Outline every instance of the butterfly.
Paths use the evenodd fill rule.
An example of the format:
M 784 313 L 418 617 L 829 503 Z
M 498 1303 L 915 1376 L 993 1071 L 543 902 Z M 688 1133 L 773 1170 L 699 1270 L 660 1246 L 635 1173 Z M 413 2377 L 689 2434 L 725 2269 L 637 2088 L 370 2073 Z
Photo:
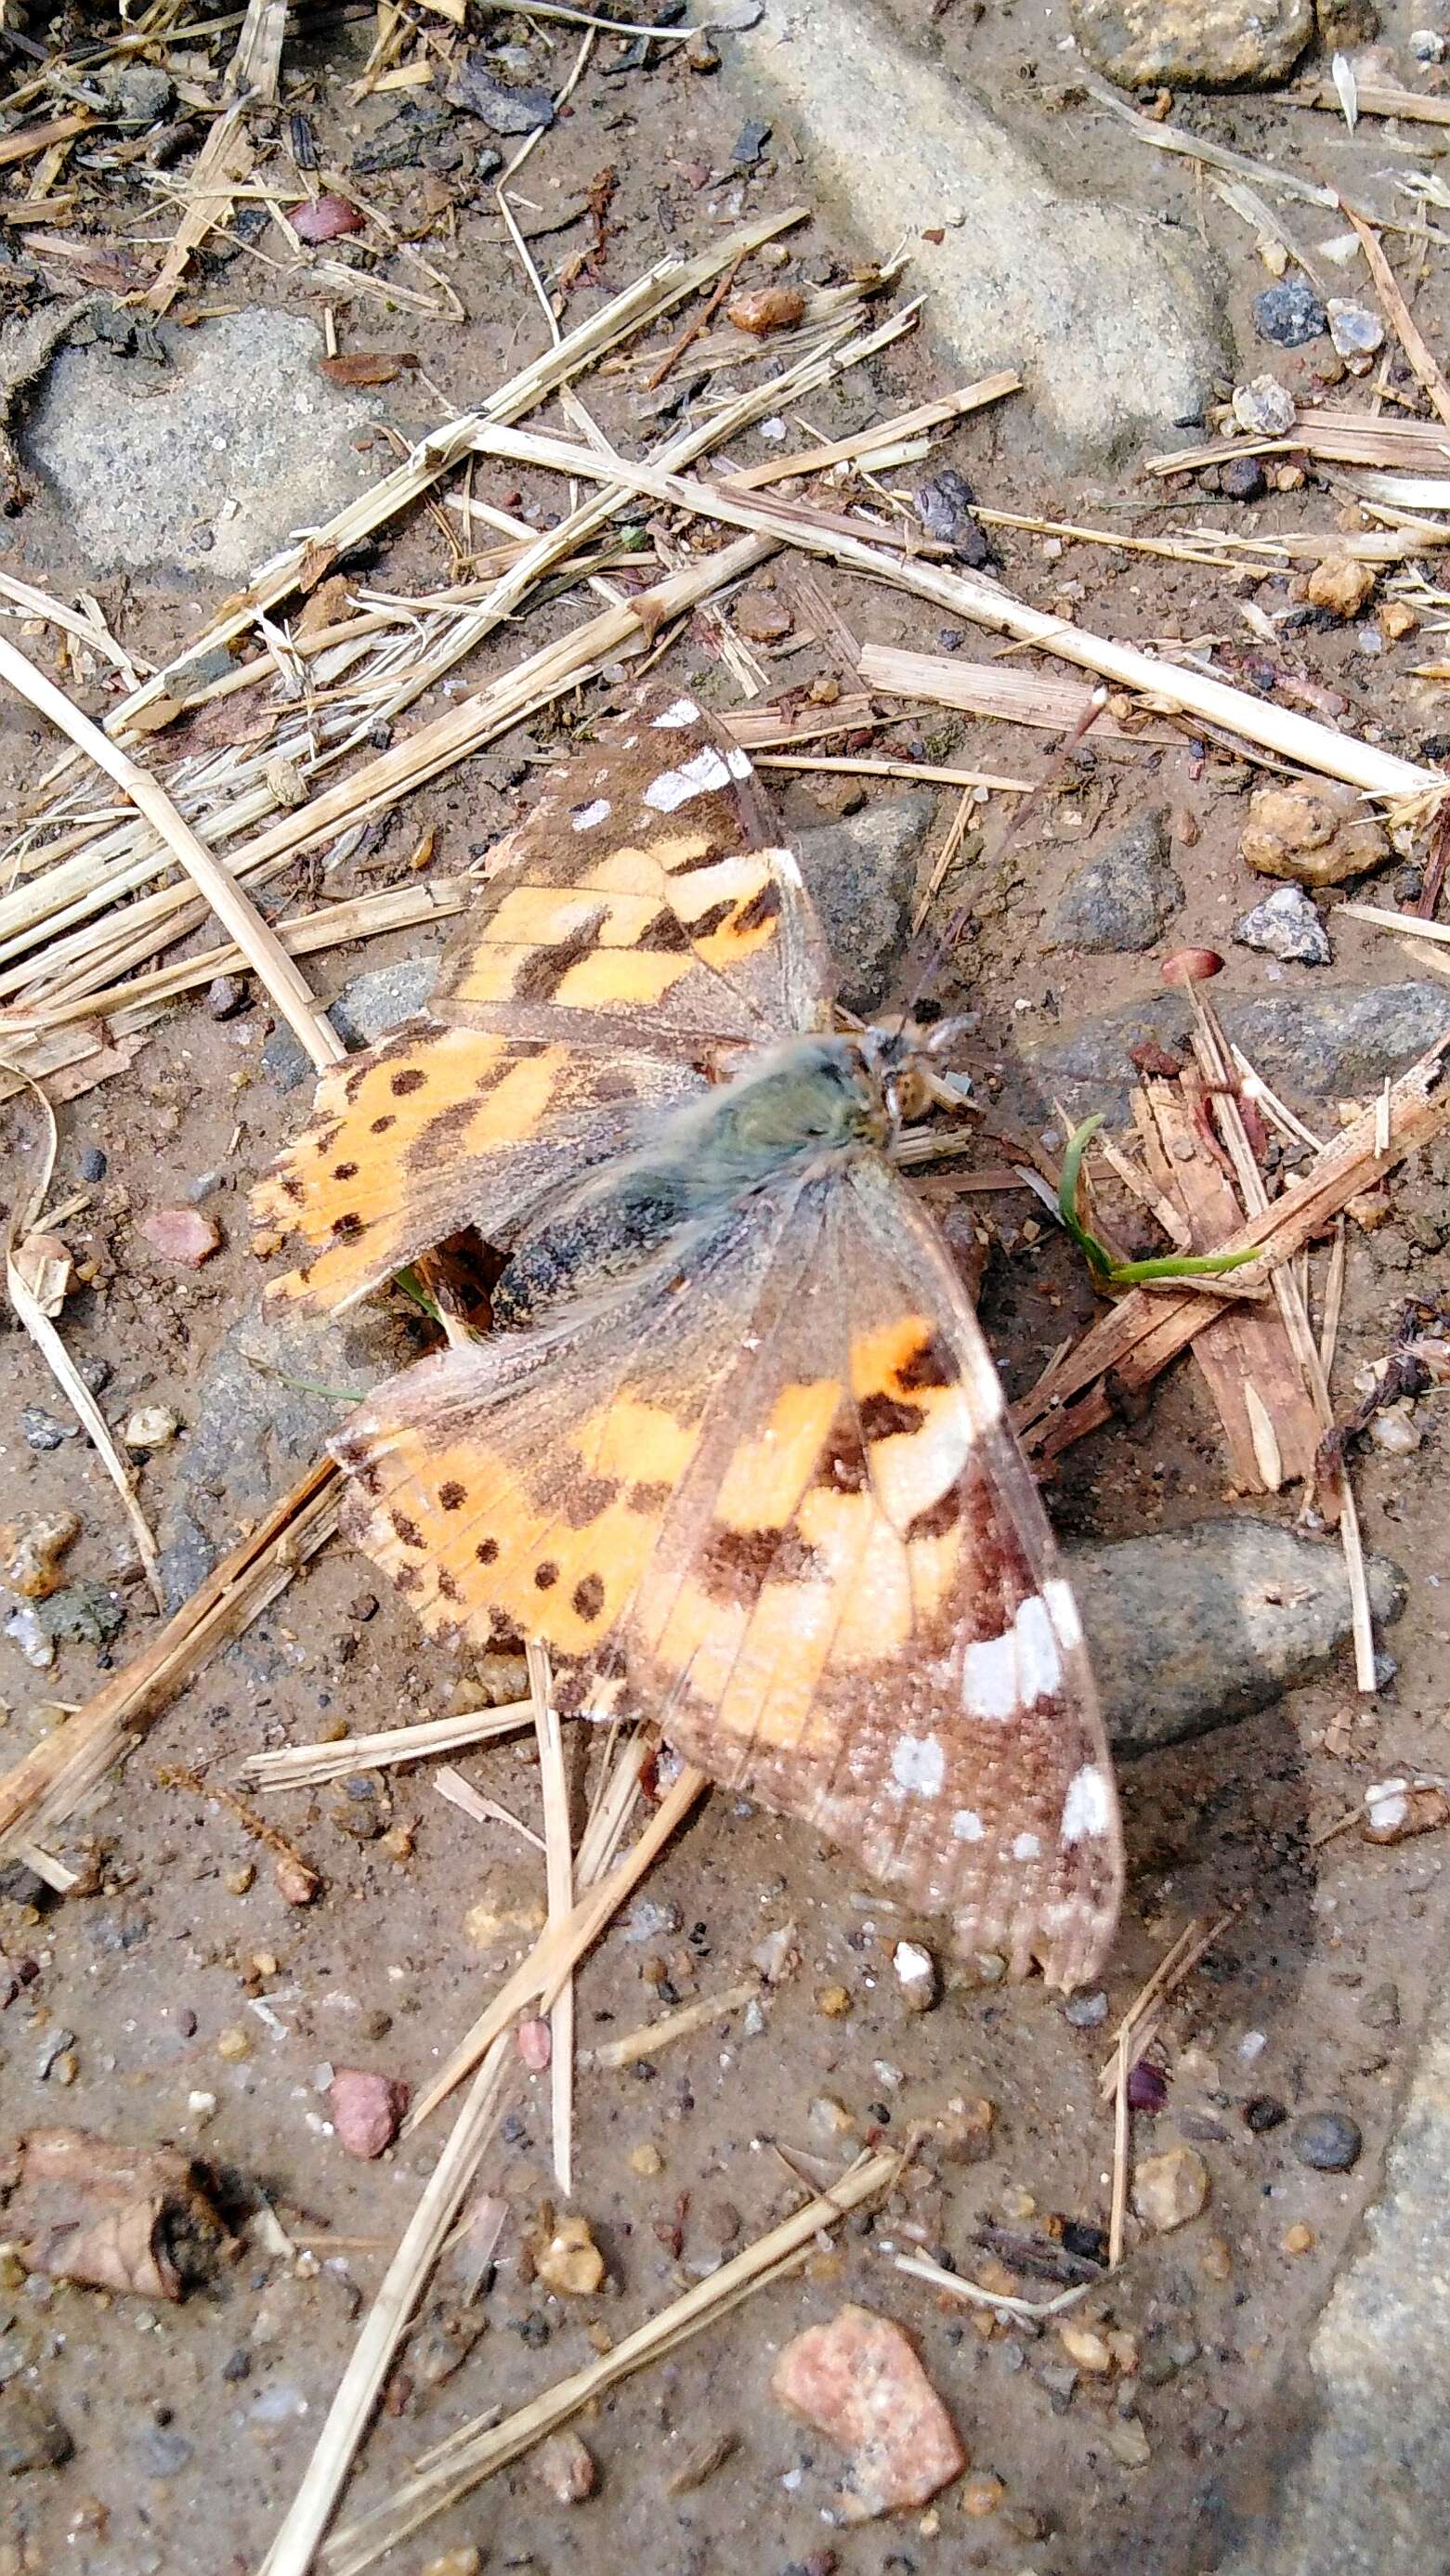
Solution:
M 504 1257 L 488 1336 L 420 1361 L 377 1389 L 333 1445 L 351 1481 L 345 1532 L 397 1584 L 431 1637 L 482 1650 L 546 1646 L 561 1709 L 652 1716 L 679 1754 L 724 1785 L 827 1836 L 915 1911 L 949 1916 L 955 1943 L 1069 1987 L 1094 1973 L 1113 1935 L 1123 1878 L 1116 1791 L 1078 1616 L 977 1322 L 945 1244 L 891 1159 L 917 1040 L 908 1032 L 837 1030 L 830 959 L 806 888 L 747 759 L 691 701 L 654 686 L 608 720 L 505 841 L 449 942 L 429 1011 L 321 1078 L 312 1123 L 253 1194 L 261 1225 L 301 1233 L 311 1257 L 267 1293 L 294 1312 L 342 1308 L 467 1226 Z

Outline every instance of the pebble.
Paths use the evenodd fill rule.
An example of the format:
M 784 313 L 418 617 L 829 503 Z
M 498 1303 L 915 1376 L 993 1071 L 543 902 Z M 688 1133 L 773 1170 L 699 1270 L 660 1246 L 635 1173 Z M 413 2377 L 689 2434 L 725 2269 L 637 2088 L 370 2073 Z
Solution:
M 1281 2247 L 1284 2253 L 1292 2257 L 1298 2257 L 1312 2250 L 1315 2240 L 1314 2232 L 1305 2222 L 1299 2221 L 1292 2223 L 1285 2229 L 1281 2238 Z
M 159 2480 L 166 2480 L 178 2474 L 192 2459 L 195 2447 L 192 2441 L 174 2428 L 151 2426 L 141 2435 L 135 2446 L 135 2457 L 143 2475 Z
M 151 1248 L 162 1258 L 187 1268 L 198 1269 L 220 1248 L 222 1237 L 220 1225 L 193 1207 L 153 1209 L 142 1221 L 140 1231 Z
M 153 1405 L 138 1408 L 128 1417 L 122 1433 L 124 1445 L 138 1451 L 158 1451 L 170 1445 L 180 1427 L 179 1418 L 167 1406 Z
M 1312 901 L 1300 883 L 1290 883 L 1279 887 L 1255 907 L 1235 920 L 1232 934 L 1236 943 L 1283 961 L 1323 967 L 1332 961 L 1329 939 Z
M 916 511 L 926 535 L 949 547 L 957 560 L 972 569 L 980 569 L 992 560 L 992 548 L 975 515 L 976 495 L 968 481 L 955 468 L 947 467 L 921 485 L 914 496 Z
M 1148 2059 L 1139 2059 L 1130 2067 L 1127 2086 L 1127 2098 L 1130 2109 L 1152 2115 L 1161 2110 L 1167 2100 L 1168 2082 L 1164 2073 Z
M 641 1898 L 632 1907 L 622 1926 L 623 1937 L 628 1943 L 637 1944 L 664 1939 L 680 1932 L 683 1926 L 683 1916 L 679 1907 L 671 1904 L 663 1904 L 651 1898 Z
M 1261 462 L 1257 456 L 1230 457 L 1220 468 L 1219 477 L 1220 490 L 1224 496 L 1242 503 L 1254 503 L 1263 498 L 1267 490 L 1267 479 Z
M 12 1523 L 0 1528 L 0 1581 L 28 1600 L 45 1599 L 59 1589 L 63 1580 L 59 1561 L 80 1534 L 81 1523 L 75 1513 L 65 1510 L 22 1523 Z
M 252 2043 L 250 2035 L 242 2026 L 234 2025 L 226 2028 L 219 2034 L 216 2044 L 217 2053 L 225 2062 L 236 2063 L 245 2060 L 251 2053 Z
M 275 1857 L 273 1865 L 273 1881 L 284 1903 L 297 1907 L 310 1903 L 319 1891 L 322 1883 L 319 1875 L 295 1854 L 284 1852 Z
M 549 2021 L 539 2016 L 530 2016 L 519 2022 L 516 2039 L 519 2055 L 526 2069 L 533 2073 L 541 2073 L 550 2066 L 552 2054 L 552 2031 Z
M 482 2576 L 484 2561 L 482 2551 L 478 2546 L 470 2544 L 449 2551 L 427 2562 L 420 2571 L 420 2576 Z
M 108 1158 L 104 1150 L 95 1146 L 84 1148 L 80 1158 L 80 1175 L 82 1180 L 88 1183 L 96 1183 L 105 1178 L 108 1167 Z
M 1209 2174 L 1202 2158 L 1192 2146 L 1178 2145 L 1139 2162 L 1134 2178 L 1132 2196 L 1135 2213 L 1158 2234 L 1172 2232 L 1201 2214 L 1209 2195 Z
M 1069 1996 L 1063 2007 L 1064 2017 L 1072 2027 L 1082 2029 L 1093 2029 L 1101 2027 L 1108 2017 L 1109 2006 L 1107 1994 L 1100 1989 L 1090 1993 L 1077 1993 Z
M 817 1988 L 814 1999 L 816 2010 L 823 2016 L 830 2019 L 844 2018 L 850 2013 L 853 1999 L 849 1989 L 841 1983 L 830 1983 Z
M 555 120 L 555 105 L 549 90 L 534 86 L 509 86 L 493 78 L 480 51 L 457 59 L 445 92 L 448 102 L 478 117 L 490 132 L 505 136 L 524 136 L 539 128 L 548 129 Z
M 1360 2002 L 1357 2018 L 1363 2026 L 1380 2031 L 1399 2029 L 1401 2017 L 1399 1990 L 1393 1982 L 1385 1982 L 1367 1992 Z
M 205 1006 L 210 1017 L 216 1022 L 224 1022 L 234 1017 L 247 1007 L 248 993 L 245 980 L 228 974 L 222 974 L 214 978 L 208 987 L 205 997 Z
M 1335 782 L 1305 780 L 1289 786 L 1259 789 L 1250 799 L 1249 817 L 1240 839 L 1240 855 L 1254 872 L 1315 887 L 1334 886 L 1383 863 L 1390 855 L 1390 844 L 1381 826 L 1366 814 L 1356 790 Z
M 1003 2480 L 990 2473 L 975 2473 L 965 2480 L 960 2492 L 960 2509 L 971 2518 L 985 2519 L 997 2511 L 1006 2497 L 1007 2490 Z
M 1102 2437 L 1113 2456 L 1122 2466 L 1134 2469 L 1147 2468 L 1151 2459 L 1151 2451 L 1146 2430 L 1138 2416 L 1107 2416 L 1100 2428 Z
M 1372 356 L 1383 344 L 1384 330 L 1378 316 L 1367 308 L 1349 301 L 1331 298 L 1326 306 L 1330 336 L 1335 350 L 1343 359 Z
M 1402 1456 L 1412 1454 L 1422 1445 L 1423 1435 L 1408 1401 L 1403 1399 L 1377 1413 L 1371 1421 L 1369 1436 L 1377 1446 L 1388 1454 Z
M 62 2466 L 73 2454 L 74 2446 L 70 2433 L 40 2394 L 13 2378 L 0 2391 L 0 2476 L 17 2476 L 40 2469 Z
M 531 2463 L 536 2479 L 557 2504 L 571 2506 L 587 2500 L 597 2489 L 599 2475 L 596 2462 L 582 2439 L 573 2430 L 564 2430 L 541 2443 Z
M 940 1976 L 935 1956 L 925 1945 L 912 1941 L 903 1941 L 896 1944 L 893 1953 L 893 1969 L 904 2003 L 912 2013 L 925 2013 L 937 2002 L 940 1991 Z
M 1235 388 L 1232 399 L 1234 417 L 1239 426 L 1251 435 L 1269 438 L 1282 438 L 1294 427 L 1297 409 L 1293 395 L 1272 376 L 1264 373 Z
M 1311 0 L 1072 0 L 1071 17 L 1078 40 L 1089 60 L 1120 87 L 1133 90 L 1233 88 L 1277 81 L 1286 75 L 1313 35 Z
M 30 1449 L 41 1453 L 57 1450 L 66 1440 L 78 1437 L 78 1426 L 64 1426 L 41 1407 L 30 1405 L 21 1408 L 19 1419 L 23 1438 Z
M 828 2323 L 807 2329 L 783 2349 L 771 2378 L 771 2393 L 779 2404 L 826 2435 L 848 2454 L 848 2469 L 838 2505 L 845 2521 L 858 2522 L 905 2507 L 923 2505 L 968 2466 L 963 2446 L 910 2341 L 898 2325 L 866 2308 L 847 2304 Z
M 1261 339 L 1286 348 L 1296 348 L 1326 333 L 1328 321 L 1326 309 L 1310 287 L 1301 278 L 1285 278 L 1254 297 L 1252 308 L 1255 330 Z
M 1108 2341 L 1098 2329 L 1069 2318 L 1058 2327 L 1059 2338 L 1070 2359 L 1077 2369 L 1093 2375 L 1104 2375 L 1113 2368 L 1113 2354 Z
M 752 167 L 760 158 L 771 135 L 772 129 L 770 123 L 759 118 L 750 118 L 743 126 L 730 150 L 730 161 L 739 169 Z
M 326 2095 L 337 2139 L 345 2152 L 361 2160 L 374 2160 L 393 2143 L 408 2106 L 409 2088 L 406 2083 L 366 2069 L 335 2067 Z
M 1346 2114 L 1331 2110 L 1322 2110 L 1296 2119 L 1290 2134 L 1290 2144 L 1297 2160 L 1311 2169 L 1329 2172 L 1347 2171 L 1356 2164 L 1362 2149 L 1362 2133 L 1357 2123 Z
M 548 2237 L 534 2249 L 535 2274 L 544 2287 L 558 2295 L 572 2297 L 592 2296 L 600 2290 L 605 2276 L 604 2258 L 593 2238 L 589 2222 L 581 2215 L 571 2215 L 561 2219 Z
M 1245 2124 L 1253 2134 L 1264 2134 L 1283 2124 L 1288 2115 L 1285 2105 L 1275 2097 L 1257 2094 L 1244 2104 L 1243 2116 Z
M 1308 576 L 1306 594 L 1311 605 L 1325 610 L 1344 621 L 1351 620 L 1360 614 L 1373 593 L 1376 577 L 1374 565 L 1345 555 L 1331 555 L 1317 564 Z

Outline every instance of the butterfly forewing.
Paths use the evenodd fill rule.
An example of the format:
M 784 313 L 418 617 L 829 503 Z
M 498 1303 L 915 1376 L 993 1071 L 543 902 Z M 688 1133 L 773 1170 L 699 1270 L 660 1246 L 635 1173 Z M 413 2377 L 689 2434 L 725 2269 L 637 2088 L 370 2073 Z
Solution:
M 792 851 L 773 836 L 771 814 L 746 755 L 686 696 L 652 689 L 620 716 L 608 719 L 496 855 L 483 898 L 461 921 L 446 952 L 434 1008 L 488 1028 L 568 1039 L 574 1029 L 616 1043 L 624 1031 L 673 1049 L 712 1040 L 765 1044 L 786 1033 L 822 1028 L 829 1018 L 829 960 Z
M 321 1079 L 310 1125 L 254 1192 L 254 1218 L 272 1232 L 301 1234 L 312 1257 L 268 1293 L 317 1312 L 349 1304 L 466 1224 L 502 1249 L 548 1193 L 600 1160 L 638 1144 L 654 1114 L 705 1087 L 709 1073 L 748 1047 L 828 1020 L 828 960 L 792 851 L 771 839 L 772 818 L 748 762 L 686 696 L 653 687 L 599 727 L 598 742 L 553 778 L 527 819 L 501 844 L 448 945 L 430 1011 Z

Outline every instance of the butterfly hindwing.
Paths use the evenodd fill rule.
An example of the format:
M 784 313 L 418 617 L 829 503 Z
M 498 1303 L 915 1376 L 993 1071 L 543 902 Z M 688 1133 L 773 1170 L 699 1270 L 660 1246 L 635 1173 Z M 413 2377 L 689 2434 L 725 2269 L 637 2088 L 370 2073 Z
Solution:
M 884 1161 L 868 1158 L 726 1212 L 694 1242 L 591 1309 L 418 1368 L 375 1394 L 337 1452 L 359 1481 L 352 1534 L 400 1583 L 430 1630 L 497 1647 L 536 1634 L 550 1647 L 561 1705 L 652 1712 L 679 1750 L 709 1773 L 835 1839 L 918 1908 L 950 1914 L 963 1947 L 1004 1950 L 1018 1973 L 1037 1955 L 1057 1982 L 1074 1983 L 1100 1959 L 1116 1915 L 1121 1865 L 1110 1767 L 1074 1609 L 975 1322 L 933 1231 Z

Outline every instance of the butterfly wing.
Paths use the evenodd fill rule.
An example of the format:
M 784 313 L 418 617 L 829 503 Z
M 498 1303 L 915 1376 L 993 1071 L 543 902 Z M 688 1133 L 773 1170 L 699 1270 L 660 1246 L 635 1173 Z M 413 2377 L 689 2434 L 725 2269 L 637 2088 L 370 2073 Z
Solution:
M 1063 1986 L 1093 1973 L 1112 1935 L 1122 1883 L 1112 1771 L 1076 1616 L 1032 1482 L 1006 1423 L 996 1374 L 940 1239 L 886 1163 L 870 1156 L 756 1199 L 747 1224 L 733 1211 L 590 1313 L 427 1362 L 378 1392 L 337 1449 L 358 1480 L 350 1533 L 401 1585 L 430 1630 L 496 1645 L 536 1634 L 549 1646 L 562 1705 L 638 1707 L 699 1767 L 833 1838 L 917 1908 L 950 1915 L 961 1948 L 1004 1951 L 1019 1975 L 1035 1955 Z
M 430 1012 L 321 1078 L 310 1125 L 255 1190 L 252 1210 L 263 1229 L 302 1235 L 313 1257 L 269 1291 L 272 1300 L 315 1312 L 347 1305 L 468 1223 L 501 1249 L 552 1191 L 591 1164 L 641 1143 L 657 1114 L 704 1087 L 715 1060 L 829 1021 L 830 962 L 792 851 L 773 838 L 770 812 L 746 759 L 689 700 L 654 687 L 600 727 L 597 743 L 554 781 L 502 848 L 445 954 Z
M 574 1044 L 613 1045 L 645 1024 L 651 1047 L 677 1053 L 717 1042 L 759 1044 L 828 1026 L 832 983 L 829 956 L 793 853 L 781 843 L 749 758 L 687 697 L 656 687 L 643 691 L 552 779 L 527 818 L 497 851 L 481 901 L 463 916 L 446 951 L 433 1006 L 443 1016 L 520 1037 L 564 1037 Z

